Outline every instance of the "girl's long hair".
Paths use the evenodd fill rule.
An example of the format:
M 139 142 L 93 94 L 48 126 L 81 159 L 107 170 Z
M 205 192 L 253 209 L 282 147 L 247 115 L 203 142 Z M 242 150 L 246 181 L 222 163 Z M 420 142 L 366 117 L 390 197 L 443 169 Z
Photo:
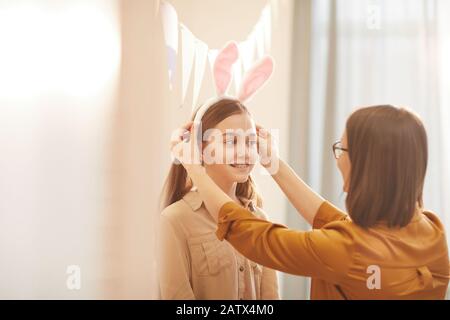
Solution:
M 172 164 L 170 168 L 169 173 L 165 181 L 161 197 L 161 210 L 180 200 L 190 191 L 193 186 L 187 175 L 187 172 L 181 164 Z M 206 130 L 213 128 L 219 123 L 225 119 L 233 115 L 240 114 L 249 113 L 248 109 L 242 104 L 239 101 L 231 99 L 221 99 L 209 108 L 204 115 L 202 119 L 202 137 Z M 246 200 L 251 200 L 255 201 L 258 207 L 262 207 L 262 200 L 256 191 L 256 187 L 250 175 L 246 182 L 237 184 L 236 191 L 236 195 L 239 199 Z M 195 116 L 195 112 L 192 118 L 192 120 Z

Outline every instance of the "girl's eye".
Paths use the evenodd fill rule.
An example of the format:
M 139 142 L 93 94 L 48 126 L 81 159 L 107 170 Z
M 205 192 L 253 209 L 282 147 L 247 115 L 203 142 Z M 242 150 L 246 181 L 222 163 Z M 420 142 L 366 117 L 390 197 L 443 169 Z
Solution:
M 235 142 L 234 139 L 227 139 L 226 141 L 225 139 L 225 144 L 228 145 L 234 145 Z

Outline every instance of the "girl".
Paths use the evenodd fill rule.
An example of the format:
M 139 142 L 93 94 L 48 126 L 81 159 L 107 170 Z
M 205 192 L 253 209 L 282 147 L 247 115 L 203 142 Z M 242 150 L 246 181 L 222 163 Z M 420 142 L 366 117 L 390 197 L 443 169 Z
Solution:
M 279 169 L 271 175 L 299 213 L 313 226 L 313 230 L 305 232 L 288 229 L 284 226 L 257 219 L 247 210 L 237 205 L 205 174 L 203 166 L 189 163 L 183 154 L 176 155 L 182 160 L 190 178 L 198 188 L 202 198 L 218 222 L 217 236 L 220 240 L 225 239 L 244 256 L 262 265 L 288 273 L 312 277 L 311 299 L 444 299 L 449 279 L 449 264 L 447 244 L 443 226 L 436 215 L 424 209 L 422 196 L 428 156 L 426 131 L 420 119 L 408 110 L 387 105 L 363 108 L 356 111 L 348 118 L 341 140 L 333 145 L 333 152 L 344 181 L 343 188 L 347 194 L 346 203 L 348 214 L 341 211 L 312 190 L 298 177 L 288 165 L 275 156 L 270 160 L 279 162 Z M 264 153 L 270 153 L 271 138 L 263 128 L 257 128 L 261 147 L 268 146 Z M 181 138 L 173 144 L 183 143 Z
M 204 205 L 202 199 L 189 178 L 183 166 L 173 164 L 165 185 L 163 210 L 160 218 L 161 222 L 160 286 L 162 299 L 278 299 L 278 286 L 276 272 L 270 268 L 264 267 L 244 257 L 226 241 L 219 241 L 215 235 L 216 225 L 214 218 Z M 232 153 L 232 163 L 213 163 L 204 165 L 206 173 L 217 186 L 239 207 L 246 208 L 252 217 L 266 219 L 261 207 L 261 203 L 250 175 L 255 161 L 250 156 L 256 152 L 256 131 L 254 123 L 246 107 L 238 101 L 229 99 L 221 99 L 208 108 L 202 119 L 202 134 L 213 128 L 220 132 L 219 139 L 203 144 L 203 147 L 218 154 L 219 150 L 242 149 L 246 151 L 242 154 Z M 245 132 L 245 136 L 237 137 L 235 132 Z M 240 142 L 244 145 L 237 146 Z

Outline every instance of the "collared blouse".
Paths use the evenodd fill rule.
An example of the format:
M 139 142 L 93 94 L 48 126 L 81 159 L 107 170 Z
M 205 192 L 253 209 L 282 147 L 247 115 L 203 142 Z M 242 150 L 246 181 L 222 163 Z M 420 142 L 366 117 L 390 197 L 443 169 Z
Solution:
M 160 292 L 162 299 L 217 299 L 224 300 L 279 299 L 277 274 L 274 270 L 260 265 L 244 257 L 226 241 L 220 241 L 215 234 L 217 223 L 206 209 L 197 191 L 190 191 L 182 199 L 164 209 L 160 217 L 159 254 L 159 270 Z M 258 219 L 265 219 L 265 215 L 260 208 L 256 207 L 252 201 L 247 201 L 243 207 L 254 210 L 249 214 Z

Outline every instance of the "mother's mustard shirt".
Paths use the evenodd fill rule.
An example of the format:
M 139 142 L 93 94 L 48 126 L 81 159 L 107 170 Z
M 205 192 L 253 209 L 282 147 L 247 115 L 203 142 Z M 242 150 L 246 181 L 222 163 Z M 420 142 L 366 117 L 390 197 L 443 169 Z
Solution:
M 402 228 L 390 228 L 381 223 L 369 229 L 363 229 L 351 221 L 346 214 L 327 202 L 322 204 L 315 217 L 312 231 L 303 232 L 289 229 L 284 226 L 259 219 L 237 204 L 229 202 L 222 207 L 219 213 L 219 224 L 216 233 L 219 239 L 225 239 L 247 258 L 267 267 L 292 274 L 312 277 L 311 292 L 311 299 L 445 299 L 449 278 L 449 263 L 446 239 L 443 226 L 435 214 L 429 212 L 417 212 L 410 223 Z

